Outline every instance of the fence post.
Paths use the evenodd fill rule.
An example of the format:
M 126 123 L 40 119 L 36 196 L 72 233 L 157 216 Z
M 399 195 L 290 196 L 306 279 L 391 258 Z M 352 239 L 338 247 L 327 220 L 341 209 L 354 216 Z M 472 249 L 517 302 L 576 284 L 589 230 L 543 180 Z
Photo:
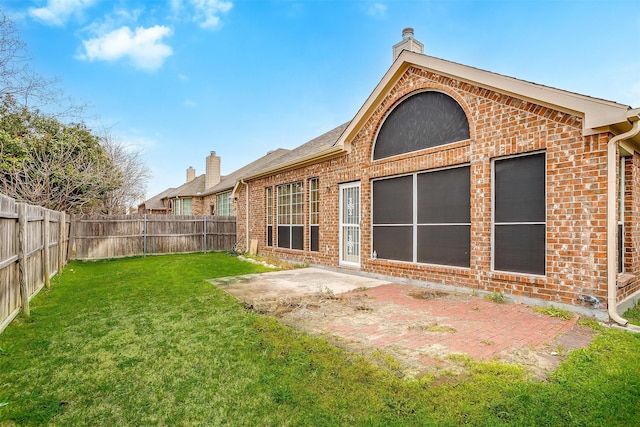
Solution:
M 147 213 L 143 214 L 143 257 L 146 257 L 147 251 Z
M 203 215 L 203 252 L 206 253 L 207 251 L 206 232 L 207 223 L 206 221 L 206 217 L 207 216 Z
M 66 255 L 65 246 L 66 222 L 66 215 L 64 211 L 60 211 L 59 215 L 58 246 L 58 274 L 61 273 L 65 263 L 65 253 Z
M 30 317 L 29 296 L 27 286 L 28 281 L 27 274 L 28 272 L 26 262 L 27 264 L 27 220 L 27 205 L 24 203 L 18 203 L 18 234 L 19 278 L 20 289 L 22 310 L 25 317 Z
M 48 290 L 50 287 L 50 212 L 48 209 L 44 209 L 43 212 L 43 264 L 43 271 L 45 286 Z

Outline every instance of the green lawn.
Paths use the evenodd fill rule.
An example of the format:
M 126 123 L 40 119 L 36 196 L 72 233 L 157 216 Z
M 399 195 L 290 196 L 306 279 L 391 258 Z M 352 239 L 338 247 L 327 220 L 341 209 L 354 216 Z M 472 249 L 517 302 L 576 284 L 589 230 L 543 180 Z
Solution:
M 203 279 L 258 272 L 266 269 L 217 253 L 71 263 L 54 282 L 50 291 L 44 291 L 33 300 L 30 320 L 19 318 L 0 336 L 0 425 L 136 425 L 245 425 L 249 426 L 352 425 L 382 426 L 395 425 L 584 425 L 619 426 L 637 425 L 640 418 L 640 336 L 613 330 L 601 330 L 590 348 L 574 351 L 548 382 L 533 381 L 521 367 L 496 363 L 476 363 L 461 358 L 469 374 L 406 380 L 355 355 L 336 348 L 326 342 L 280 325 L 276 320 L 246 311 L 241 305 Z

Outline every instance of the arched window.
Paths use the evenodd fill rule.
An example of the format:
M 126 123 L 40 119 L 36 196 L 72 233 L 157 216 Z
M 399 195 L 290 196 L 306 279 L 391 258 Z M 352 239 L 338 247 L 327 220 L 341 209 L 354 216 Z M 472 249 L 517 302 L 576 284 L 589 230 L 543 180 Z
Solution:
M 470 138 L 469 124 L 463 109 L 454 99 L 445 93 L 434 91 L 425 91 L 411 96 L 400 103 L 387 117 L 382 125 L 376 140 L 373 156 L 375 160 L 464 140 Z

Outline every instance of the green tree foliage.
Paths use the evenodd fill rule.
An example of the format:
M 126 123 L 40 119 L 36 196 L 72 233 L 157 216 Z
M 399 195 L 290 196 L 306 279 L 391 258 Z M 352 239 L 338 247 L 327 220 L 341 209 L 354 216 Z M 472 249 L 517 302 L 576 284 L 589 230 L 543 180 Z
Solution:
M 45 78 L 34 72 L 29 65 L 30 59 L 26 53 L 26 49 L 13 22 L 0 11 L 0 192 L 18 200 L 58 210 L 81 213 L 126 213 L 126 209 L 143 199 L 151 172 L 142 161 L 139 152 L 118 143 L 107 133 L 98 137 L 77 119 L 84 113 L 84 107 L 73 103 L 64 97 L 54 81 Z M 73 116 L 75 122 L 68 123 Z
M 94 135 L 82 123 L 63 124 L 55 118 L 16 104 L 10 96 L 5 96 L 0 111 L 0 171 L 1 175 L 0 192 L 21 201 L 44 206 L 51 209 L 75 212 L 93 212 L 102 210 L 109 193 L 120 186 L 123 178 L 119 168 L 112 164 L 99 138 Z

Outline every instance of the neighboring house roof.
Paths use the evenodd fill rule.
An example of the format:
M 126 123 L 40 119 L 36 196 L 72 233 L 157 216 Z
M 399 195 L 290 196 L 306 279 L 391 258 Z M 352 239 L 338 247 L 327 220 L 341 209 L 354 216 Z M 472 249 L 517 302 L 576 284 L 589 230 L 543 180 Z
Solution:
M 185 197 L 191 197 L 199 195 L 204 191 L 205 181 L 205 174 L 201 174 L 190 181 L 178 187 L 172 192 L 168 193 L 166 197 L 172 198 Z
M 238 181 L 248 175 L 255 171 L 263 168 L 268 164 L 279 161 L 279 159 L 289 154 L 292 151 L 280 148 L 269 152 L 264 156 L 250 163 L 226 176 L 222 177 L 220 183 L 209 189 L 204 192 L 203 195 L 208 195 L 222 192 L 232 190 Z
M 272 174 L 279 171 L 301 166 L 307 163 L 320 161 L 344 153 L 344 150 L 340 147 L 336 148 L 336 143 L 350 123 L 347 122 L 317 137 L 290 151 L 286 154 L 264 165 L 261 169 L 257 169 L 243 178 L 251 179 Z
M 167 197 L 168 193 L 169 194 L 176 189 L 174 188 L 169 188 L 147 200 L 143 202 L 140 206 L 144 205 L 147 210 L 165 210 L 167 209 L 162 200 Z
M 276 161 L 280 157 L 290 152 L 290 150 L 280 148 L 269 152 L 264 156 L 248 164 L 226 176 L 221 176 L 221 181 L 211 188 L 205 191 L 205 174 L 201 174 L 190 181 L 176 188 L 170 188 L 156 195 L 142 203 L 147 209 L 152 209 L 157 210 L 166 208 L 162 200 L 166 199 L 192 197 L 200 197 L 232 190 L 238 181 L 248 174 L 257 169 L 262 167 L 266 164 Z

